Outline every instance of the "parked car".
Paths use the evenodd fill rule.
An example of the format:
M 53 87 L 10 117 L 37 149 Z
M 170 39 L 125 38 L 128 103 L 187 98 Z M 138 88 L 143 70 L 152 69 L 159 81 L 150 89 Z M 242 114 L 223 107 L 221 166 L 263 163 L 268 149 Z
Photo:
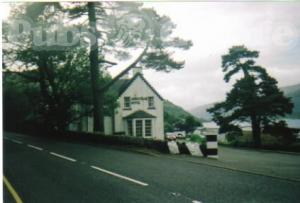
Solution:
M 186 132 L 184 131 L 176 131 L 175 133 L 174 131 L 176 138 L 185 138 L 186 136 Z
M 166 134 L 166 138 L 169 140 L 175 140 L 177 138 L 185 138 L 186 136 L 186 132 L 184 131 L 175 131 L 173 132 L 167 132 Z
M 169 140 L 176 140 L 176 135 L 175 134 L 171 132 L 167 132 L 166 135 L 166 139 Z

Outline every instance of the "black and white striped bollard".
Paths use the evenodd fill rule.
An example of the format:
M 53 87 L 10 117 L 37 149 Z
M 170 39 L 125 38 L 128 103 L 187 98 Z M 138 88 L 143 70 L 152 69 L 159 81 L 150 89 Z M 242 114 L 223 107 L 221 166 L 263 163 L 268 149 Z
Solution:
M 217 159 L 218 157 L 218 148 L 217 133 L 208 133 L 204 135 L 206 136 L 206 142 L 207 148 L 206 146 L 207 156 L 209 158 L 213 158 Z

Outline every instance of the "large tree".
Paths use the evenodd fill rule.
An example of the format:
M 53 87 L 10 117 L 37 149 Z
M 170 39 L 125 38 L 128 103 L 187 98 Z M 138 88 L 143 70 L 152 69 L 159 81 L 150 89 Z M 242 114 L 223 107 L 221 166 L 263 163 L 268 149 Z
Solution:
M 159 15 L 152 9 L 142 7 L 143 3 L 127 2 L 90 2 L 88 3 L 75 3 L 67 4 L 65 10 L 69 12 L 69 17 L 74 20 L 80 20 L 80 26 L 84 26 L 88 24 L 89 29 L 95 38 L 95 42 L 90 44 L 90 57 L 91 79 L 93 96 L 94 112 L 94 131 L 103 131 L 103 103 L 102 105 L 104 85 L 98 81 L 102 74 L 103 67 L 99 67 L 99 63 L 106 62 L 105 55 L 113 55 L 120 59 L 128 58 L 132 49 L 143 49 L 134 62 L 124 69 L 124 75 L 130 68 L 139 65 L 157 70 L 170 71 L 173 69 L 183 69 L 184 61 L 177 61 L 172 57 L 172 53 L 168 48 L 174 48 L 187 49 L 193 44 L 189 41 L 185 41 L 177 37 L 170 37 L 175 26 L 168 17 Z M 123 74 L 119 74 L 120 78 Z M 86 20 L 81 20 L 86 17 Z
M 31 106 L 35 116 L 30 116 L 38 123 L 44 126 L 44 129 L 55 130 L 64 130 L 70 122 L 79 116 L 72 106 L 79 103 L 88 106 L 90 105 L 90 86 L 87 82 L 90 75 L 89 68 L 89 58 L 85 48 L 77 45 L 71 46 L 62 46 L 56 43 L 55 39 L 51 38 L 53 36 L 61 37 L 62 32 L 57 32 L 57 26 L 65 16 L 65 15 L 59 3 L 25 3 L 17 6 L 13 8 L 10 18 L 4 23 L 3 38 L 3 45 L 4 51 L 3 60 L 5 63 L 4 71 L 8 73 L 7 79 L 12 78 L 17 81 L 23 81 L 23 86 L 28 87 L 38 84 L 40 89 L 39 102 Z M 30 22 L 31 30 L 28 31 L 26 27 L 21 28 L 19 24 Z M 11 90 L 18 88 L 9 87 L 11 83 L 5 82 L 3 85 Z M 66 25 L 62 28 L 69 29 L 73 28 L 69 25 Z M 33 28 L 44 28 L 42 29 L 35 29 Z M 23 21 L 29 19 L 31 21 Z M 18 30 L 23 28 L 23 31 Z M 22 80 L 18 77 L 24 78 Z
M 132 51 L 137 50 L 141 51 L 133 62 L 125 69 L 124 73 L 134 66 L 139 65 L 149 68 L 166 71 L 183 68 L 184 62 L 175 60 L 172 55 L 173 48 L 188 49 L 192 43 L 176 37 L 170 37 L 175 26 L 168 17 L 159 15 L 152 9 L 144 8 L 141 3 L 121 2 L 82 3 L 27 3 L 18 5 L 12 9 L 12 14 L 10 19 L 4 27 L 4 60 L 6 65 L 6 70 L 12 69 L 20 75 L 26 77 L 29 70 L 36 70 L 37 77 L 31 79 L 39 84 L 42 99 L 44 116 L 46 121 L 55 121 L 60 111 L 56 109 L 64 107 L 60 101 L 69 97 L 69 91 L 60 90 L 68 80 L 60 74 L 65 70 L 72 70 L 72 68 L 86 68 L 89 75 L 81 74 L 81 78 L 85 76 L 91 83 L 91 88 L 87 87 L 88 91 L 92 88 L 94 118 L 96 122 L 94 127 L 95 131 L 101 131 L 104 101 L 102 88 L 108 81 L 105 77 L 106 67 L 116 64 L 105 59 L 111 57 L 117 60 L 129 59 Z M 22 33 L 16 40 L 9 39 L 11 35 L 5 29 L 14 23 L 13 19 L 29 19 L 33 27 L 42 27 L 43 31 L 35 30 L 35 32 Z M 55 36 L 59 36 L 60 32 L 56 25 L 60 22 L 65 30 L 76 28 L 80 30 L 80 40 L 71 46 L 67 46 L 57 43 Z M 54 36 L 54 45 L 48 42 L 47 36 Z M 57 124 L 49 124 L 49 128 L 57 128 Z M 34 36 L 41 35 L 42 37 L 34 41 Z M 84 79 L 78 79 L 79 85 Z M 70 105 L 76 101 L 71 99 Z M 73 35 L 71 39 L 79 36 Z
M 235 82 L 231 91 L 227 93 L 226 100 L 217 104 L 207 111 L 213 114 L 213 119 L 220 127 L 220 132 L 236 131 L 240 131 L 239 122 L 250 121 L 251 123 L 253 138 L 256 146 L 260 146 L 261 142 L 261 135 L 262 127 L 266 126 L 282 117 L 286 114 L 291 112 L 293 107 L 290 98 L 286 98 L 281 90 L 277 86 L 277 81 L 269 75 L 264 68 L 255 64 L 255 59 L 259 56 L 259 52 L 249 50 L 244 46 L 234 46 L 229 49 L 229 53 L 222 56 L 222 69 L 225 74 L 224 79 L 228 83 L 233 76 L 238 76 L 240 71 L 243 75 Z

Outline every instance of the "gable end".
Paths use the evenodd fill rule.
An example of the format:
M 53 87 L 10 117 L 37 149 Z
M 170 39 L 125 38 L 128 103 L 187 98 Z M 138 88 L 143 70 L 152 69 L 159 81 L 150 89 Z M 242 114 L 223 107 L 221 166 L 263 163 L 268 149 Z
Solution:
M 140 76 L 141 78 L 152 91 L 163 101 L 164 99 L 162 97 L 150 84 L 143 76 L 142 74 L 138 73 L 137 73 L 125 87 L 119 92 L 119 96 L 123 94 L 134 81 L 136 78 Z

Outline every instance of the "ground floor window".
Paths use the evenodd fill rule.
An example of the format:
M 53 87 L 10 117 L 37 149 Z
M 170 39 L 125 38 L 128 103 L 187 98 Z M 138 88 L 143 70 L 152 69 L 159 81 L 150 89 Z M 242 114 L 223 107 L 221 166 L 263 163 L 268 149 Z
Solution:
M 131 136 L 142 137 L 151 137 L 153 133 L 152 131 L 153 125 L 153 123 L 151 119 L 131 119 L 126 121 L 127 123 L 127 135 Z
M 145 136 L 152 136 L 152 120 L 145 120 Z
M 138 137 L 142 137 L 143 135 L 143 120 L 136 120 L 135 126 L 136 128 L 136 136 Z
M 132 126 L 133 122 L 132 120 L 127 120 L 128 131 L 128 135 L 131 136 L 133 136 L 133 130 Z

